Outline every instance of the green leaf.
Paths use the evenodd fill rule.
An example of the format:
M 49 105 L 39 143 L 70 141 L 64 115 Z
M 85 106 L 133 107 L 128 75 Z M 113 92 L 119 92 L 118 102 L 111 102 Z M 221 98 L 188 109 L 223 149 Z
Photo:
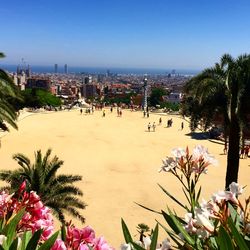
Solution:
M 30 231 L 25 231 L 22 237 L 21 247 L 20 250 L 25 250 L 28 243 L 32 236 L 32 232 Z
M 161 212 L 151 209 L 145 206 L 135 202 L 135 204 L 136 204 L 141 207 L 145 209 L 151 211 L 149 212 L 153 212 L 156 213 L 161 214 Z
M 21 210 L 8 222 L 8 224 L 4 227 L 3 231 L 6 236 L 7 234 L 7 238 L 6 243 L 8 247 L 10 246 L 13 240 L 16 235 L 16 228 L 19 222 L 22 218 L 24 214 L 25 210 L 25 208 Z
M 177 227 L 173 221 L 170 215 L 169 216 L 166 212 L 162 211 L 162 214 L 168 224 L 173 230 L 177 235 L 179 232 L 178 228 Z
M 17 250 L 18 242 L 18 238 L 16 238 L 12 243 L 9 249 L 10 250 Z
M 157 245 L 158 235 L 159 228 L 157 223 L 156 225 L 152 236 L 150 247 L 150 250 L 155 250 Z
M 194 246 L 195 242 L 193 238 L 189 235 L 183 227 L 183 226 L 171 211 L 169 208 L 169 214 L 173 222 L 176 226 L 178 229 L 178 230 L 189 244 L 193 246 Z
M 182 246 L 182 244 L 178 241 L 184 241 L 180 238 L 179 238 L 178 234 L 177 234 L 173 232 L 172 232 L 163 225 L 158 221 L 157 222 L 167 233 L 172 239 L 176 244 L 178 247 L 179 250 Z
M 65 225 L 62 225 L 61 228 L 61 238 L 64 242 L 66 239 L 66 230 Z
M 168 196 L 180 206 L 186 210 L 189 211 L 187 207 L 185 206 L 180 202 L 173 196 L 165 189 L 159 184 L 158 185 L 167 196 Z
M 241 250 L 245 250 L 249 249 L 245 241 L 244 240 L 244 239 L 237 229 L 233 222 L 232 218 L 230 217 L 229 216 L 228 223 L 231 230 L 231 232 L 237 244 Z
M 126 224 L 122 218 L 121 221 L 122 227 L 124 238 L 126 243 L 132 243 L 133 241 L 130 233 Z
M 58 236 L 59 232 L 58 230 L 57 232 L 56 232 L 47 240 L 37 249 L 40 250 L 50 250 L 51 248 L 54 244 Z
M 2 246 L 1 244 L 0 246 L 0 250 L 5 250 Z
M 231 238 L 227 232 L 223 227 L 224 226 L 220 226 L 219 230 L 218 235 L 216 238 L 217 243 L 219 247 L 219 249 L 224 250 L 231 250 L 235 249 L 232 243 L 232 239 Z
M 240 224 L 241 222 L 239 214 L 238 214 L 236 209 L 228 202 L 228 207 L 230 211 L 231 217 L 233 221 L 236 226 L 237 229 L 240 230 Z
M 38 230 L 37 230 L 33 235 L 29 241 L 27 245 L 27 249 L 30 250 L 35 250 L 38 244 L 38 243 L 43 231 L 42 229 Z

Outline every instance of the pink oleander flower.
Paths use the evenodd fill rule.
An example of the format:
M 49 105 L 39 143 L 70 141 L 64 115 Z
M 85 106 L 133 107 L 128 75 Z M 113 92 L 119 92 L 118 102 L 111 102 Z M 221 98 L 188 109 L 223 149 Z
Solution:
M 5 218 L 9 214 L 17 214 L 21 209 L 25 208 L 25 212 L 21 220 L 18 225 L 17 233 L 22 232 L 25 230 L 29 230 L 33 233 L 39 229 L 43 229 L 44 230 L 42 234 L 41 240 L 45 240 L 49 238 L 52 234 L 54 229 L 53 223 L 53 219 L 50 210 L 44 206 L 39 197 L 35 192 L 28 193 L 24 191 L 26 185 L 24 181 L 18 191 L 18 198 L 13 195 L 9 195 L 4 192 L 0 193 L 0 217 Z
M 67 250 L 67 249 L 64 242 L 60 239 L 57 239 L 54 244 L 52 248 L 50 249 L 53 250 Z
M 109 246 L 105 239 L 103 238 L 105 237 L 100 237 L 95 239 L 94 238 L 93 244 L 94 244 L 93 248 L 95 249 L 93 250 L 113 250 L 113 248 Z

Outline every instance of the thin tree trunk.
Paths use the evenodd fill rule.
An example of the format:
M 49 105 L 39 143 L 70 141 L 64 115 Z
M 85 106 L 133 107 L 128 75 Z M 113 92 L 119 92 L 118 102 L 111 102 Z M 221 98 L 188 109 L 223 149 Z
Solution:
M 239 148 L 240 142 L 240 128 L 238 120 L 235 114 L 231 117 L 231 121 L 229 127 L 229 145 L 227 159 L 227 163 L 226 180 L 225 189 L 228 189 L 229 185 L 233 182 L 237 182 L 238 181 L 239 161 L 239 154 L 240 146 Z

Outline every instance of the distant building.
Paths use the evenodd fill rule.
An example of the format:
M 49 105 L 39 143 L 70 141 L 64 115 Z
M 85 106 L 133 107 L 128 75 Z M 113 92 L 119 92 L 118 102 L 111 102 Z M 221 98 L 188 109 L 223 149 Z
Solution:
M 182 99 L 183 94 L 180 92 L 171 92 L 168 96 L 164 96 L 163 99 L 168 102 L 173 103 L 180 103 Z
M 80 88 L 80 92 L 82 97 L 87 98 L 85 99 L 94 98 L 97 94 L 97 86 L 93 84 L 83 84 Z
M 58 64 L 55 64 L 54 67 L 54 73 L 56 73 L 57 75 L 58 71 Z
M 68 65 L 66 63 L 64 66 L 64 73 L 67 74 L 68 74 Z
M 27 80 L 26 88 L 38 88 L 43 89 L 49 91 L 50 91 L 51 87 L 51 81 L 48 79 L 43 79 L 31 78 Z
M 16 85 L 17 85 L 20 90 L 25 90 L 26 82 L 26 76 L 24 72 L 22 72 L 18 74 L 14 74 L 13 76 L 13 80 L 15 84 Z

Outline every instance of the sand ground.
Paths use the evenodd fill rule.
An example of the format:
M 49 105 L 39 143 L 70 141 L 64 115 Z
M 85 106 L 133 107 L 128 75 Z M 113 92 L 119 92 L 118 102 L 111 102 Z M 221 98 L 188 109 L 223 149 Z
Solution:
M 83 199 L 89 206 L 82 212 L 86 218 L 86 225 L 91 225 L 96 231 L 97 235 L 104 235 L 108 242 L 116 248 L 124 241 L 121 226 L 121 217 L 125 220 L 133 235 L 136 235 L 136 224 L 145 223 L 151 227 L 155 227 L 155 219 L 159 220 L 165 224 L 163 219 L 156 214 L 150 212 L 138 206 L 135 202 L 139 203 L 156 210 L 166 209 L 166 205 L 181 212 L 163 193 L 157 185 L 158 182 L 178 198 L 184 200 L 180 185 L 169 173 L 157 173 L 161 163 L 161 159 L 170 154 L 172 148 L 189 146 L 191 148 L 195 145 L 200 144 L 205 145 L 218 160 L 220 164 L 216 167 L 210 166 L 207 175 L 202 176 L 201 180 L 203 187 L 202 197 L 208 200 L 212 193 L 223 188 L 226 168 L 226 157 L 223 153 L 223 145 L 219 143 L 197 138 L 193 140 L 189 135 L 188 123 L 184 121 L 184 130 L 180 130 L 182 118 L 173 115 L 173 127 L 166 129 L 166 123 L 170 116 L 161 115 L 164 124 L 156 126 L 156 132 L 147 132 L 147 124 L 155 121 L 158 125 L 160 114 L 150 114 L 150 118 L 143 118 L 141 112 L 123 111 L 123 117 L 117 117 L 116 112 L 111 113 L 107 108 L 105 118 L 102 117 L 102 111 L 97 111 L 92 115 L 80 115 L 79 110 L 50 113 L 42 113 L 29 116 L 18 122 L 19 129 L 2 137 L 1 142 L 2 146 L 0 150 L 0 169 L 16 169 L 17 163 L 11 158 L 14 153 L 23 153 L 33 159 L 35 150 L 40 149 L 44 152 L 49 147 L 53 149 L 53 154 L 58 155 L 60 159 L 64 160 L 64 164 L 60 171 L 67 174 L 79 174 L 83 176 L 83 181 L 77 185 L 85 192 Z M 250 181 L 249 169 L 250 163 L 249 159 L 240 160 L 239 184 L 248 185 Z M 165 237 L 163 230 L 161 230 L 160 239 Z M 249 195 L 249 187 L 245 188 L 245 193 Z M 73 219 L 74 224 L 80 226 L 79 222 Z

